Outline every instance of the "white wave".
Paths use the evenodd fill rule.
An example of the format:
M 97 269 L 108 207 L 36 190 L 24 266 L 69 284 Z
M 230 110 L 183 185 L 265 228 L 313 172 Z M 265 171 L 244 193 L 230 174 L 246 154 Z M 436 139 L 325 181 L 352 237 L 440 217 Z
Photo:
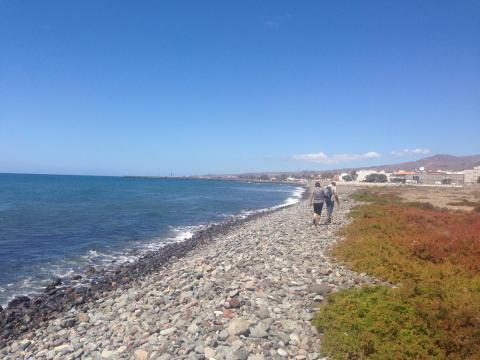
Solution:
M 284 203 L 273 207 L 274 209 L 284 207 L 298 203 L 301 199 L 303 195 L 303 194 L 306 190 L 305 188 L 301 187 L 296 187 L 293 191 L 290 197 L 286 199 Z
M 228 213 L 222 213 L 218 215 L 219 217 L 224 218 L 229 218 L 235 215 Z
M 116 252 L 111 253 L 103 252 L 96 250 L 94 250 L 90 249 L 87 253 L 87 254 L 80 256 L 81 259 L 88 264 L 93 265 L 99 263 L 104 263 L 112 260 L 113 259 L 117 259 L 118 255 L 122 254 L 120 253 L 114 253 Z
M 131 263 L 135 262 L 137 258 L 136 256 L 128 255 L 120 255 L 116 257 L 114 261 L 115 261 L 116 264 Z
M 99 256 L 98 252 L 95 250 L 89 250 L 89 255 L 90 257 L 94 257 Z
M 75 270 L 71 268 L 64 268 L 59 267 L 52 269 L 51 274 L 52 272 L 53 277 L 60 278 L 64 278 L 73 275 L 75 272 Z
M 176 233 L 174 239 L 174 240 L 179 241 L 183 241 L 189 239 L 194 236 L 195 232 L 199 231 L 198 230 L 198 227 L 192 227 L 184 227 L 178 228 L 176 229 Z
M 32 286 L 32 278 L 30 277 L 28 277 L 22 280 L 22 286 L 24 287 L 28 287 Z
M 298 203 L 301 199 L 306 189 L 302 187 L 296 187 L 292 192 L 290 197 L 285 200 L 284 203 L 267 208 L 258 209 L 254 210 L 242 210 L 239 215 L 234 215 L 231 217 L 242 219 L 246 218 L 252 215 L 274 210 Z
M 198 231 L 207 227 L 207 225 L 199 225 L 195 226 L 191 226 L 171 227 L 171 235 L 167 236 L 156 238 L 146 244 L 142 244 L 142 248 L 151 251 L 155 251 L 160 249 L 171 243 L 180 242 L 187 240 L 193 237 Z

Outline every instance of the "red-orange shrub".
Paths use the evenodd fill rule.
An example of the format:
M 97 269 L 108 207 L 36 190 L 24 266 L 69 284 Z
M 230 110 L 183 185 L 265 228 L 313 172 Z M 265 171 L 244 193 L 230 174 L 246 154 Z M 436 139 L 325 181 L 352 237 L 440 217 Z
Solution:
M 463 270 L 468 270 L 475 274 L 480 273 L 480 213 L 455 212 L 443 210 L 422 209 L 399 205 L 391 205 L 388 210 L 394 217 L 402 219 L 405 226 L 405 232 L 397 234 L 393 239 L 400 244 L 408 246 L 414 256 L 435 263 L 447 261 L 455 265 L 461 266 Z

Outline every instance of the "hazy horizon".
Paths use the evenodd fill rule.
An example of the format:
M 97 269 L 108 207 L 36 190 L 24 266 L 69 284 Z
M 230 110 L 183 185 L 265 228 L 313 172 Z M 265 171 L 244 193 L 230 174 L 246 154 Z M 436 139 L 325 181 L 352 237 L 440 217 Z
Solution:
M 322 172 L 337 171 L 345 169 L 354 169 L 363 168 L 368 169 L 369 167 L 388 166 L 404 163 L 402 161 L 397 163 L 389 163 L 365 166 L 366 167 L 339 167 L 323 169 L 319 170 L 319 169 L 306 168 L 298 170 L 269 170 L 249 171 L 241 172 L 219 173 L 207 173 L 183 175 L 178 175 L 173 173 L 164 175 L 162 174 L 130 174 L 108 175 L 73 173 L 68 174 L 64 173 L 41 173 L 19 172 L 0 172 L 0 174 L 36 175 L 57 176 L 89 176 L 112 177 L 171 177 L 169 176 L 178 177 L 214 176 L 230 176 L 246 174 L 277 173 L 290 173 L 313 172 Z M 459 155 L 445 154 L 433 154 L 426 157 L 439 156 L 455 156 L 459 157 L 468 156 L 480 156 L 480 154 Z M 416 160 L 422 160 L 422 158 Z

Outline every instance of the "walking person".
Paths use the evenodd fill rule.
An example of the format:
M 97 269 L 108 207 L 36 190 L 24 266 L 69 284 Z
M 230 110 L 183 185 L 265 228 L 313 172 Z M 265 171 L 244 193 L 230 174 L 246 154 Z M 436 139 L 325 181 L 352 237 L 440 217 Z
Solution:
M 313 206 L 313 223 L 316 227 L 317 226 L 319 222 L 323 206 L 325 199 L 325 194 L 323 189 L 321 186 L 320 182 L 316 182 L 310 198 L 310 206 Z
M 332 181 L 329 185 L 326 185 L 324 189 L 323 189 L 326 207 L 327 207 L 327 224 L 331 223 L 332 216 L 334 209 L 334 202 L 336 201 L 338 206 L 340 206 L 339 198 L 337 193 L 336 186 L 336 182 Z

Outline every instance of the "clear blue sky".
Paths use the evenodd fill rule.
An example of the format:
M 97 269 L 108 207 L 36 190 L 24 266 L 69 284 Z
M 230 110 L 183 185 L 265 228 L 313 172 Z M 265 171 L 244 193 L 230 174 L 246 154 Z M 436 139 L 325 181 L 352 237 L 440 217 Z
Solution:
M 437 153 L 463 155 L 480 153 L 480 1 L 150 1 L 49 0 L 39 1 L 0 0 L 0 172 L 16 172 L 119 175 L 126 174 L 164 175 L 173 172 L 179 175 L 274 170 L 324 169 L 405 161 Z

